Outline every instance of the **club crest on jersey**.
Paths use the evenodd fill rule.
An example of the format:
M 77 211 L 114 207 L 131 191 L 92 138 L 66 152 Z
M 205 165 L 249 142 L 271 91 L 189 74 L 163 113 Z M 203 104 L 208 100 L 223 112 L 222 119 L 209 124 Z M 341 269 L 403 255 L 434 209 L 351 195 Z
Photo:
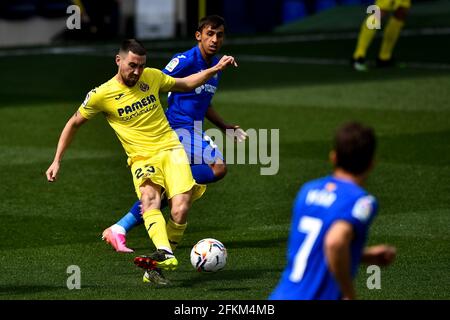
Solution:
M 144 92 L 147 92 L 149 89 L 149 85 L 143 82 L 140 82 L 139 85 L 140 90 Z
M 325 185 L 325 189 L 329 192 L 332 192 L 336 190 L 337 188 L 336 184 L 331 182 L 330 182 Z

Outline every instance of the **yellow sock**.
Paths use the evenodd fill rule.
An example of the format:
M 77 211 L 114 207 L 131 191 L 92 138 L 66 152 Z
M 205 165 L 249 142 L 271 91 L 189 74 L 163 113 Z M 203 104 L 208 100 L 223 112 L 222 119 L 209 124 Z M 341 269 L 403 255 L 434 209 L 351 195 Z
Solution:
M 181 224 L 176 223 L 171 219 L 169 218 L 166 226 L 169 242 L 171 246 L 172 251 L 174 251 L 181 240 L 183 236 L 185 230 L 187 226 L 187 223 Z
M 379 55 L 379 59 L 383 60 L 387 60 L 391 59 L 393 49 L 397 41 L 404 23 L 404 21 L 398 19 L 393 16 L 391 16 L 386 26 L 384 31 L 382 43 Z
M 353 57 L 355 59 L 361 58 L 365 58 L 368 49 L 376 33 L 376 29 L 369 29 L 366 24 L 367 23 L 368 19 L 370 23 L 370 25 L 374 25 L 376 21 L 373 21 L 369 20 L 370 19 L 376 19 L 374 15 L 372 15 L 365 19 L 360 29 L 360 33 L 359 34 L 356 48 L 354 52 Z
M 171 251 L 171 247 L 168 239 L 165 220 L 160 210 L 158 209 L 152 209 L 143 213 L 144 224 L 149 235 L 154 244 L 157 249 L 162 249 L 166 250 L 170 252 Z

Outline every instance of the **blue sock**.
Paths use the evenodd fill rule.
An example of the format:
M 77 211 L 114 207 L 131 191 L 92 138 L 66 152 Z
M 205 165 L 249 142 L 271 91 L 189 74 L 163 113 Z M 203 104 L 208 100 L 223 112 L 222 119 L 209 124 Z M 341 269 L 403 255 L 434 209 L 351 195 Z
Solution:
M 120 219 L 116 224 L 122 226 L 125 230 L 127 232 L 136 226 L 144 222 L 141 214 L 140 201 L 137 201 L 132 207 L 129 212 Z
M 213 182 L 215 182 L 217 179 L 214 174 L 211 168 L 210 168 L 208 164 L 200 164 L 196 165 L 191 165 L 191 169 L 193 176 L 197 183 L 201 184 L 205 184 Z

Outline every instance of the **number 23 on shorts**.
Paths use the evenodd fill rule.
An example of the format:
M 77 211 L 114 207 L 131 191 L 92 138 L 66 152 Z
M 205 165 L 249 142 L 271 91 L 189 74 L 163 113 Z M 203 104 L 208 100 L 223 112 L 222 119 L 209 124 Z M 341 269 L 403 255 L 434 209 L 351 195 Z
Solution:
M 134 173 L 137 180 L 138 179 L 139 179 L 145 175 L 149 176 L 156 172 L 153 166 L 147 165 L 145 166 L 144 167 L 144 171 L 143 168 L 137 168 Z

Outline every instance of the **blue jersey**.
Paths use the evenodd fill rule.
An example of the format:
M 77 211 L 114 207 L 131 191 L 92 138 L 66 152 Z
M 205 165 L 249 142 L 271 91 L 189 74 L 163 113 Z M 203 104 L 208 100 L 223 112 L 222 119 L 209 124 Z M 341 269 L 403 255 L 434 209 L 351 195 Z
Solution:
M 166 114 L 168 120 L 171 126 L 175 130 L 181 128 L 194 132 L 194 121 L 203 121 L 208 108 L 217 89 L 220 76 L 220 72 L 210 79 L 204 84 L 189 92 L 171 92 L 168 98 L 168 107 Z M 188 76 L 209 68 L 217 64 L 219 59 L 213 56 L 211 65 L 208 65 L 201 54 L 199 47 L 196 46 L 185 52 L 174 55 L 171 61 L 168 63 L 163 72 L 173 77 L 179 78 Z
M 356 275 L 366 240 L 369 226 L 377 212 L 378 207 L 376 199 L 359 186 L 349 181 L 337 179 L 329 176 L 305 184 L 298 194 L 294 203 L 292 223 L 288 245 L 288 251 L 287 256 L 288 262 L 278 285 L 269 298 L 276 300 L 317 300 L 321 299 L 330 300 L 341 299 L 340 289 L 332 274 L 328 268 L 324 251 L 324 238 L 331 225 L 338 220 L 344 220 L 352 225 L 355 236 L 351 243 L 351 268 L 352 278 Z
M 223 156 L 211 139 L 203 134 L 203 123 L 207 110 L 216 91 L 220 76 L 220 72 L 210 79 L 204 84 L 189 92 L 170 92 L 168 99 L 168 108 L 165 112 L 170 125 L 178 134 L 188 156 L 191 164 L 212 164 L 218 159 L 223 160 Z M 219 60 L 217 57 L 213 57 L 210 65 L 208 65 L 201 54 L 199 47 L 197 46 L 183 53 L 176 54 L 163 70 L 163 72 L 173 77 L 181 78 L 194 74 L 216 65 Z M 185 137 L 185 130 L 187 130 L 189 137 Z

